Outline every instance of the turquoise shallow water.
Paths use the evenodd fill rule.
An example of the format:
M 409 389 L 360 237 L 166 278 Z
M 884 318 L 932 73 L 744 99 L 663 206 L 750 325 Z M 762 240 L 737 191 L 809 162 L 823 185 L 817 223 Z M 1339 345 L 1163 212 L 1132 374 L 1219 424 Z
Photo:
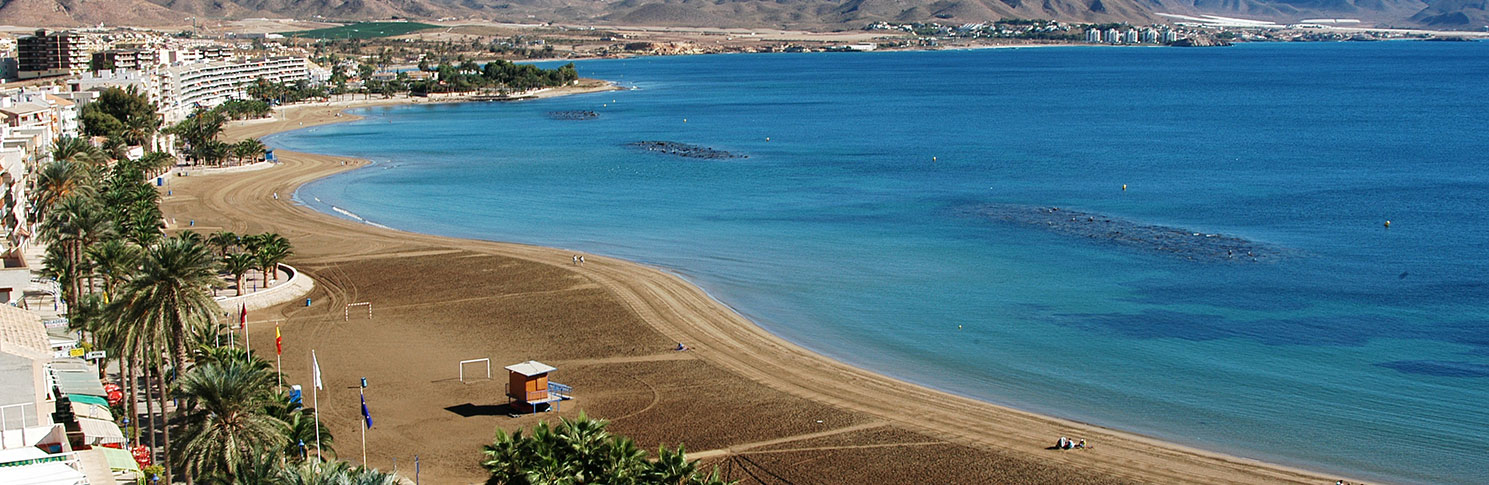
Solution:
M 338 207 L 378 224 L 427 233 L 548 245 L 641 261 L 678 272 L 774 333 L 845 362 L 983 400 L 1134 431 L 1214 450 L 1382 481 L 1482 484 L 1489 451 L 1489 141 L 1483 118 L 1488 111 L 1489 43 L 1391 43 L 1244 45 L 1226 49 L 1066 48 L 900 53 L 705 56 L 580 62 L 581 75 L 619 81 L 635 90 L 517 103 L 367 108 L 366 120 L 275 135 L 272 146 L 371 158 L 376 165 L 306 185 L 296 198 L 323 211 Z M 988 204 L 1061 207 L 1129 221 L 1245 238 L 1281 255 L 1261 260 L 1177 257 L 1169 253 L 976 216 Z M 664 156 L 623 146 L 641 140 L 672 140 L 746 154 L 746 159 L 700 160 Z M 583 122 L 550 119 L 556 110 L 595 110 L 600 118 Z

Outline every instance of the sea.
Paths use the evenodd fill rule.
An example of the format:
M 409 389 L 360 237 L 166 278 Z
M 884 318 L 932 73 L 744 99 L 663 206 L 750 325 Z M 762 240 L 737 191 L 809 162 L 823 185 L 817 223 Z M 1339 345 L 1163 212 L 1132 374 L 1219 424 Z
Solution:
M 626 90 L 522 102 L 419 105 L 360 109 L 363 121 L 284 132 L 267 140 L 273 147 L 369 158 L 374 165 L 308 184 L 295 195 L 299 202 L 331 214 L 416 232 L 550 246 L 653 265 L 680 275 L 776 335 L 852 365 L 988 402 L 1121 429 L 1210 450 L 1378 482 L 1489 483 L 1489 120 L 1489 42 L 1397 42 L 1246 44 L 1226 48 L 1062 47 L 904 52 L 709 55 L 576 62 L 582 76 L 616 81 Z M 692 158 L 634 147 L 640 141 L 675 142 L 727 152 L 739 158 Z M 556 115 L 563 111 L 593 111 L 593 118 Z

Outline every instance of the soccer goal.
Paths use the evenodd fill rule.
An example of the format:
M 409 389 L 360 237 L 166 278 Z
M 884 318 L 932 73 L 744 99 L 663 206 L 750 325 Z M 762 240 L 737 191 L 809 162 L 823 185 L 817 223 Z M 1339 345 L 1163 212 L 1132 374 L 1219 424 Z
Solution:
M 370 302 L 358 302 L 356 303 L 351 303 L 346 305 L 344 312 L 344 320 L 349 321 L 349 316 L 353 307 L 366 307 L 367 316 L 368 320 L 373 318 L 372 310 L 372 306 Z
M 464 371 L 465 367 L 469 364 L 477 364 L 484 363 L 485 367 L 486 379 L 488 380 L 492 379 L 490 359 L 488 358 L 483 358 L 479 359 L 465 360 L 459 362 L 459 371 L 460 379 L 462 383 L 466 382 Z

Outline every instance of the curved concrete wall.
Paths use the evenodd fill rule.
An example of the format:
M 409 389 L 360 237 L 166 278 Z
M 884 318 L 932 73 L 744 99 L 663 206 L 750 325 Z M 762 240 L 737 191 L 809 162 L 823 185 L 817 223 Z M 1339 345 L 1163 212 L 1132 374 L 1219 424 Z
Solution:
M 289 277 L 278 284 L 269 288 L 240 296 L 226 297 L 221 297 L 216 300 L 225 311 L 234 312 L 238 311 L 241 305 L 246 306 L 247 310 L 257 310 L 301 299 L 315 287 L 313 279 L 287 264 L 279 264 L 279 270 L 281 274 L 288 273 Z

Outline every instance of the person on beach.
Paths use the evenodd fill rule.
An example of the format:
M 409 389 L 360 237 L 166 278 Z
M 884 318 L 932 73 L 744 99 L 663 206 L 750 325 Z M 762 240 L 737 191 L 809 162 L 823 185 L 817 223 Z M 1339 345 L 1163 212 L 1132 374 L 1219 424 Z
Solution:
M 575 255 L 571 258 L 573 258 L 573 264 L 577 265 L 579 263 L 579 259 L 578 255 Z
M 584 256 L 580 255 L 578 259 L 579 263 L 582 264 L 586 261 L 585 260 Z

